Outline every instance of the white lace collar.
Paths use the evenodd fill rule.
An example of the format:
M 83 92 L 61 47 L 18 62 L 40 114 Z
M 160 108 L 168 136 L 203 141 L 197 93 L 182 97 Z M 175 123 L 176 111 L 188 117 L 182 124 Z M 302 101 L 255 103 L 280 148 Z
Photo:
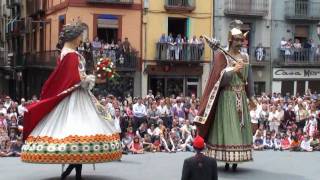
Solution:
M 62 60 L 66 54 L 67 55 L 69 53 L 77 53 L 77 51 L 73 49 L 65 47 L 63 47 L 61 51 L 60 60 Z

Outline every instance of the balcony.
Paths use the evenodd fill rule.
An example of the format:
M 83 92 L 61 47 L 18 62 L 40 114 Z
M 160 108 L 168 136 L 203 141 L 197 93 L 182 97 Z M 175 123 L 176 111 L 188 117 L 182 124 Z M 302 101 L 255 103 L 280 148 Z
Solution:
M 271 63 L 270 59 L 271 61 L 270 51 L 271 53 L 270 47 L 250 47 L 249 50 L 248 55 L 249 53 L 250 64 L 253 66 L 265 66 L 270 64 Z
M 134 0 L 87 0 L 88 3 L 100 3 L 111 4 L 115 4 L 130 5 L 134 3 Z
M 305 1 L 297 0 L 295 1 L 286 1 L 285 4 L 285 8 L 286 10 L 285 15 L 286 19 L 291 20 L 300 20 L 319 21 L 320 19 L 320 2 Z
M 195 8 L 195 0 L 166 0 L 165 2 L 164 9 L 165 7 L 166 11 L 173 12 L 190 12 L 194 10 Z
M 269 0 L 225 0 L 225 7 L 224 11 L 225 15 L 233 16 L 237 16 L 256 17 L 263 17 L 268 15 L 269 9 Z
M 137 64 L 138 60 L 137 52 L 133 51 L 129 52 L 123 52 L 119 49 L 105 49 L 101 50 L 95 50 L 91 51 L 92 55 L 88 56 L 87 56 L 85 52 L 79 52 L 81 53 L 86 57 L 92 57 L 92 59 L 88 58 L 86 58 L 87 62 L 91 61 L 92 66 L 98 62 L 96 61 L 100 58 L 106 58 L 104 57 L 110 58 L 115 65 L 116 69 L 116 71 L 136 71 Z M 91 68 L 93 67 L 89 67 L 87 68 Z
M 281 66 L 320 66 L 320 49 L 310 48 L 305 48 L 299 49 L 289 48 L 291 49 L 286 49 L 280 50 L 277 64 Z
M 21 5 L 21 0 L 6 0 L 7 8 L 15 8 L 13 7 L 17 6 Z
M 57 58 L 59 55 L 58 51 L 47 51 L 45 52 L 40 52 L 25 54 L 25 61 L 24 63 L 26 67 L 37 68 L 54 69 L 56 65 L 56 62 Z
M 175 45 L 168 43 L 162 43 L 158 42 L 156 45 L 156 60 L 159 62 L 180 63 L 200 63 L 204 61 L 204 44 L 192 44 L 186 43 L 179 45 Z

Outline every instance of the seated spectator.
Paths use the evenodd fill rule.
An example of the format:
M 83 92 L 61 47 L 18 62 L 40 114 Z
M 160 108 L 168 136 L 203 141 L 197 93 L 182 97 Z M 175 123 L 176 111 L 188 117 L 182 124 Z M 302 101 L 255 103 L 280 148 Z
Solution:
M 271 135 L 269 134 L 267 134 L 267 135 L 264 139 L 263 143 L 264 149 L 272 149 L 273 148 L 273 144 L 271 139 Z
M 281 149 L 284 150 L 289 150 L 291 146 L 290 147 L 290 142 L 289 138 L 287 134 L 284 134 L 281 140 Z
M 143 139 L 143 143 L 142 141 L 144 151 L 149 152 L 153 152 L 153 145 L 151 140 L 151 136 L 149 134 L 145 134 Z
M 122 140 L 123 151 L 124 153 L 128 153 L 130 149 L 130 145 L 131 145 L 133 140 L 134 134 L 132 130 L 132 127 L 128 127 L 124 137 Z
M 143 154 L 144 152 L 143 146 L 141 142 L 139 137 L 137 136 L 135 136 L 131 144 L 130 145 L 130 151 L 134 154 Z
M 171 152 L 175 152 L 175 147 L 172 139 L 170 135 L 170 130 L 169 133 L 167 128 L 166 130 L 162 131 L 164 132 L 160 134 L 160 138 L 162 147 L 163 147 L 164 151 L 171 153 Z
M 257 132 L 254 137 L 254 141 L 253 146 L 254 150 L 263 150 L 264 148 L 263 138 L 262 133 L 261 131 L 257 131 Z
M 302 151 L 312 152 L 313 150 L 313 149 L 310 144 L 311 142 L 311 141 L 308 135 L 306 134 L 302 137 L 304 137 L 302 141 L 301 142 L 300 147 Z
M 299 140 L 297 136 L 293 136 L 291 137 L 290 150 L 293 151 L 300 151 L 300 144 Z
M 276 136 L 273 140 L 273 146 L 275 151 L 280 150 L 282 150 L 281 145 L 281 137 L 279 133 L 277 134 L 276 135 Z

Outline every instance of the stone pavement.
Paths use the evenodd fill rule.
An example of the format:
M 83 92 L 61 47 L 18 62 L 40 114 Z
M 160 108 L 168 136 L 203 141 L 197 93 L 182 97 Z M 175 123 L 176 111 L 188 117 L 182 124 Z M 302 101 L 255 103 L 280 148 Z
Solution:
M 237 172 L 224 172 L 224 163 L 218 163 L 219 171 L 219 180 L 230 180 L 234 179 L 253 180 L 316 180 L 320 179 L 320 152 L 307 153 L 303 152 L 283 152 L 265 151 L 263 152 L 255 152 L 254 156 L 255 160 L 252 162 L 240 164 Z M 83 170 L 83 178 L 86 180 L 179 180 L 181 177 L 181 172 L 184 159 L 193 155 L 193 153 L 181 153 L 172 154 L 164 153 L 151 153 L 140 155 L 124 155 L 122 161 L 102 164 L 96 164 L 95 172 L 92 165 L 84 165 Z M 19 158 L 0 158 L 0 180 L 58 180 L 61 173 L 61 165 L 27 164 L 21 162 Z M 69 179 L 75 179 L 73 173 Z

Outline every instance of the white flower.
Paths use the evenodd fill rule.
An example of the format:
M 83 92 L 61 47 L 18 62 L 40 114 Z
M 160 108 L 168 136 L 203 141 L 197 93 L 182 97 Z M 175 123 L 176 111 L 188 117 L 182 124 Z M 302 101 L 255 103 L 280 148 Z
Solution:
M 49 145 L 47 148 L 48 152 L 52 152 L 56 151 L 56 146 L 54 145 Z
M 106 67 L 103 67 L 103 70 L 106 70 Z
M 104 144 L 103 146 L 103 150 L 106 151 L 110 150 L 109 149 L 109 145 L 108 144 Z
M 38 145 L 36 149 L 38 151 L 43 151 L 44 147 L 43 145 Z
M 58 146 L 58 151 L 62 152 L 66 151 L 67 147 L 66 144 L 62 144 Z
M 94 151 L 100 151 L 101 148 L 100 145 L 97 144 L 93 146 Z
M 79 149 L 78 145 L 73 145 L 70 147 L 71 151 L 75 152 L 79 151 Z
M 100 67 L 98 67 L 95 69 L 100 70 Z
M 96 76 L 101 77 L 101 74 L 99 74 Z
M 29 144 L 25 144 L 22 148 L 23 151 L 28 151 L 30 147 Z
M 90 150 L 90 146 L 88 145 L 84 145 L 83 144 L 82 149 L 84 152 L 89 152 Z

